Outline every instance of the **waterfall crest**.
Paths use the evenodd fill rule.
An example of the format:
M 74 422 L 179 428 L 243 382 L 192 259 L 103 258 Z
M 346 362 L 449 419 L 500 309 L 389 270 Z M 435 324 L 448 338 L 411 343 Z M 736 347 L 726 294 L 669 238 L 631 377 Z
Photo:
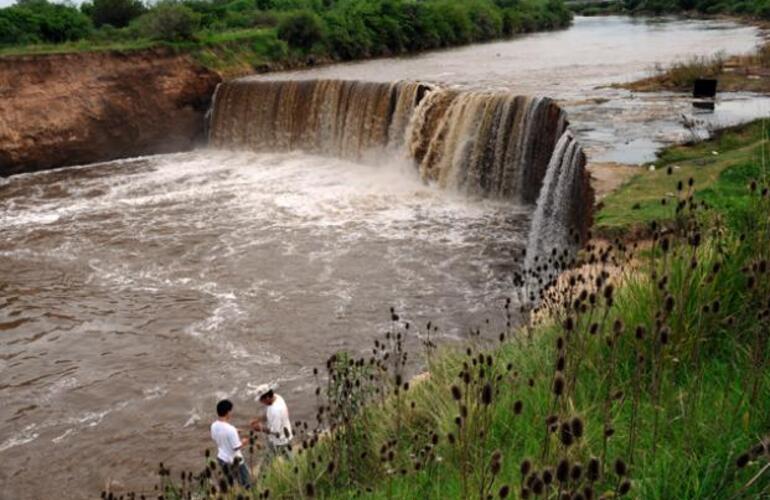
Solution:
M 529 254 L 547 251 L 554 247 L 573 247 L 570 233 L 586 234 L 590 221 L 593 198 L 585 169 L 585 155 L 567 126 L 566 115 L 553 100 L 543 97 L 514 96 L 508 93 L 473 92 L 439 88 L 419 82 L 380 83 L 336 80 L 266 81 L 244 79 L 226 82 L 217 89 L 210 121 L 209 140 L 213 147 L 262 151 L 287 151 L 296 149 L 354 160 L 369 158 L 372 152 L 383 151 L 410 159 L 425 180 L 476 196 L 500 198 L 536 207 L 529 237 Z
M 287 151 L 297 149 L 356 160 L 370 150 L 388 147 L 401 147 L 405 131 L 420 97 L 426 93 L 427 85 L 410 82 L 400 82 L 388 84 L 352 81 L 322 80 L 271 82 L 237 80 L 220 85 L 215 96 L 215 105 L 211 121 L 209 139 L 211 146 L 255 150 Z
M 528 243 L 526 268 L 534 267 L 533 257 L 546 255 L 555 249 L 559 250 L 575 246 L 575 237 L 586 237 L 578 232 L 586 219 L 590 219 L 590 206 L 586 207 L 586 201 L 592 206 L 592 198 L 586 199 L 587 190 L 583 173 L 586 161 L 584 153 L 571 132 L 567 130 L 562 135 L 554 148 L 536 204 L 535 212 L 533 216 Z

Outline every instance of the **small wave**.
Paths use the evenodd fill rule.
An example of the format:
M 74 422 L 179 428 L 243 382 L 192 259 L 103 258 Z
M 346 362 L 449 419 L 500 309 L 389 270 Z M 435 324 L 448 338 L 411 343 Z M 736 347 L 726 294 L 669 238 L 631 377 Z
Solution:
M 0 445 L 0 452 L 35 441 L 39 436 L 39 432 L 35 432 L 37 426 L 34 424 L 30 424 L 23 429 L 22 431 L 8 439 Z

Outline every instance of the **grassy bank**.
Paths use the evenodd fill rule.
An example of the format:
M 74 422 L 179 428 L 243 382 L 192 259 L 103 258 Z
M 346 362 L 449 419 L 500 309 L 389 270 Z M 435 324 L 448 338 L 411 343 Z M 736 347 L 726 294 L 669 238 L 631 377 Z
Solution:
M 238 492 L 227 475 L 212 465 L 200 474 L 182 474 L 182 484 L 164 469 L 161 487 L 168 499 L 203 490 L 212 498 L 469 498 L 593 498 L 698 499 L 757 498 L 770 493 L 767 438 L 770 425 L 770 301 L 770 200 L 761 164 L 753 160 L 765 132 L 757 124 L 727 133 L 710 143 L 667 151 L 668 160 L 684 166 L 647 185 L 653 200 L 672 192 L 665 206 L 627 223 L 643 222 L 650 228 L 651 246 L 638 251 L 621 243 L 589 245 L 574 263 L 557 255 L 543 256 L 526 281 L 573 264 L 573 270 L 548 288 L 538 309 L 527 326 L 511 328 L 511 303 L 501 308 L 499 317 L 470 334 L 462 349 L 435 349 L 431 335 L 436 336 L 436 325 L 411 325 L 392 310 L 392 327 L 366 358 L 354 359 L 340 353 L 317 374 L 318 413 L 313 421 L 298 425 L 298 449 L 292 462 L 277 461 L 265 468 L 253 493 Z M 418 383 L 407 383 L 405 346 L 409 338 L 419 337 L 430 376 Z M 719 168 L 719 175 L 704 176 L 697 168 Z M 717 157 L 717 163 L 698 165 L 699 159 Z M 601 212 L 607 215 L 615 211 L 609 205 Z
M 227 74 L 311 64 L 322 61 L 350 60 L 404 54 L 503 38 L 526 32 L 561 28 L 570 24 L 571 14 L 561 0 L 240 0 L 221 1 L 197 0 L 167 0 L 147 5 L 137 0 L 95 0 L 79 8 L 49 3 L 45 0 L 25 0 L 20 3 L 0 10 L 0 55 L 16 55 L 98 50 L 131 50 L 163 45 L 189 52 L 206 65 Z
M 652 76 L 633 82 L 617 85 L 617 87 L 642 92 L 667 90 L 671 91 L 692 92 L 694 81 L 699 78 L 707 78 L 718 79 L 718 91 L 743 91 L 763 93 L 770 93 L 770 45 L 766 44 L 759 47 L 751 54 L 726 58 L 720 54 L 702 57 L 694 57 L 656 68 Z
M 692 178 L 698 189 L 698 200 L 706 203 L 715 208 L 721 220 L 732 227 L 738 227 L 750 214 L 746 214 L 751 205 L 751 196 L 745 189 L 752 179 L 767 180 L 770 176 L 770 151 L 767 140 L 770 132 L 765 121 L 756 121 L 749 124 L 720 131 L 712 139 L 692 145 L 675 146 L 665 149 L 660 155 L 654 171 L 642 169 L 619 189 L 605 198 L 595 218 L 595 232 L 604 237 L 613 238 L 619 236 L 649 232 L 649 221 L 656 220 L 668 223 L 677 217 L 674 208 L 682 191 L 677 191 L 677 185 L 681 181 L 683 190 L 688 189 L 687 180 Z
M 577 14 L 590 16 L 595 15 L 612 15 L 616 14 L 658 16 L 663 15 L 684 15 L 693 17 L 716 16 L 726 16 L 738 17 L 748 21 L 766 20 L 770 19 L 770 4 L 762 0 L 725 0 L 721 1 L 705 0 L 601 0 L 597 1 L 578 1 L 570 3 L 570 9 Z

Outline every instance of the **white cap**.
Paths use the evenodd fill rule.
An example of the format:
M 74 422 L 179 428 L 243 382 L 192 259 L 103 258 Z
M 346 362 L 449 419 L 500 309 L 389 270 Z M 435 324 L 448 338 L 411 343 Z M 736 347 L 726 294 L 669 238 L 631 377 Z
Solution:
M 249 393 L 256 395 L 254 400 L 259 401 L 262 396 L 270 391 L 276 390 L 278 386 L 274 383 L 268 383 L 255 386 L 249 383 Z

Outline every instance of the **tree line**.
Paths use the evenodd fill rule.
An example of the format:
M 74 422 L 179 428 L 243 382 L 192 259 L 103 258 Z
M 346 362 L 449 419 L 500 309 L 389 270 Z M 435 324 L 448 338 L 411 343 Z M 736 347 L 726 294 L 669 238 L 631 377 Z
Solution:
M 16 4 L 0 10 L 0 44 L 8 46 L 58 43 L 81 40 L 99 42 L 113 41 L 150 40 L 169 42 L 195 42 L 213 34 L 242 30 L 272 30 L 287 50 L 311 51 L 342 59 L 395 54 L 494 39 L 519 33 L 567 26 L 572 16 L 561 0 L 163 0 L 151 4 L 138 0 L 91 0 L 79 6 L 52 3 L 47 0 L 19 0 Z

